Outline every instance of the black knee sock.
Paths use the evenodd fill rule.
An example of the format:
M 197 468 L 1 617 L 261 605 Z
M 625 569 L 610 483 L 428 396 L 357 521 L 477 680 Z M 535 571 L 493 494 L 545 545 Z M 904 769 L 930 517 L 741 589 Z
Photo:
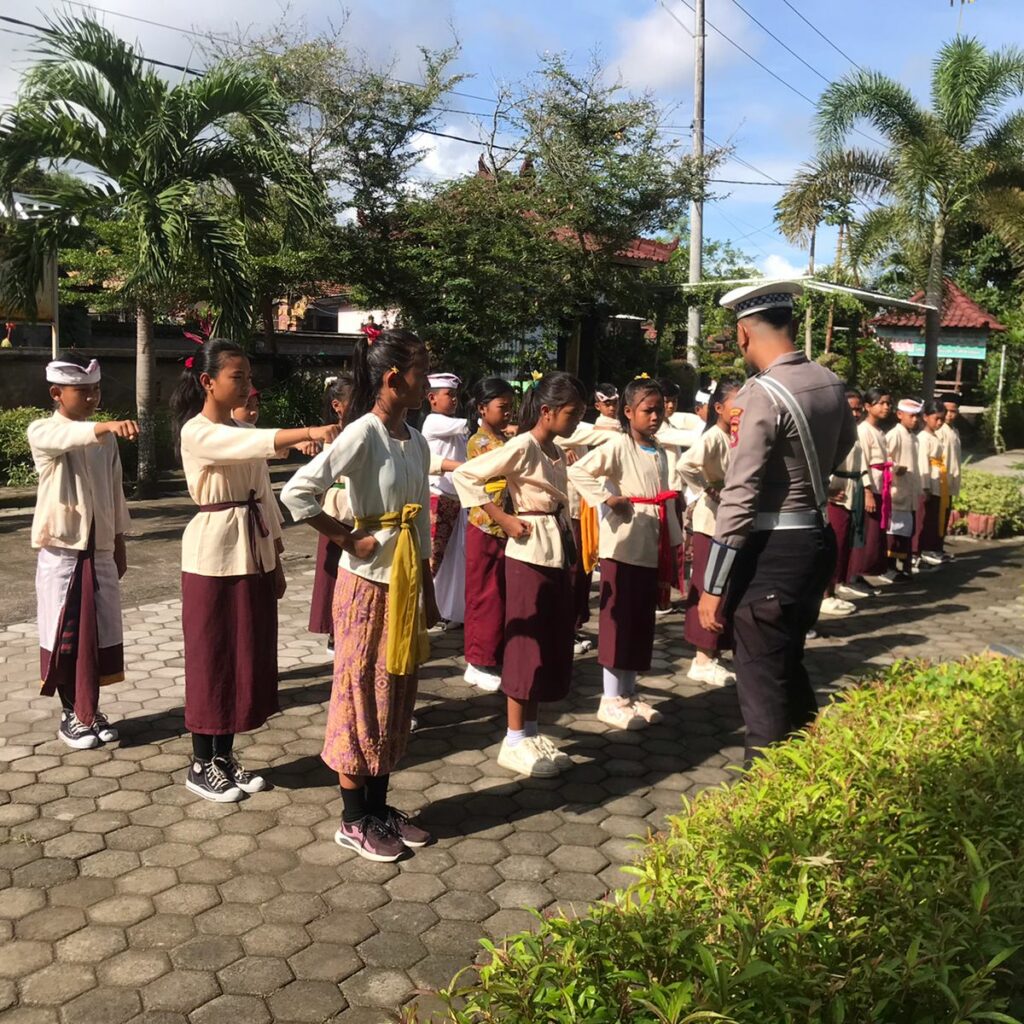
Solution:
M 214 752 L 214 738 L 212 735 L 192 733 L 193 756 L 196 760 L 208 761 L 212 760 Z
M 342 820 L 346 823 L 352 823 L 360 821 L 367 816 L 368 812 L 365 788 L 349 789 L 339 787 L 343 802 L 343 809 Z
M 231 756 L 234 738 L 234 734 L 225 734 L 223 735 L 216 735 L 212 737 L 213 756 L 216 757 L 226 758 Z
M 366 796 L 368 812 L 377 817 L 383 819 L 386 813 L 387 803 L 387 798 L 390 776 L 386 775 L 367 778 Z

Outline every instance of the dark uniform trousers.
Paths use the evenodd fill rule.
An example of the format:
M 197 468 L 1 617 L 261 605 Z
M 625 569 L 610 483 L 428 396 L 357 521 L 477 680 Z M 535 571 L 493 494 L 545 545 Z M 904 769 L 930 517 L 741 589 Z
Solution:
M 739 701 L 746 729 L 746 758 L 748 763 L 765 747 L 812 723 L 818 707 L 811 683 L 803 663 L 806 634 L 817 621 L 824 591 L 833 573 L 836 560 L 836 542 L 831 526 L 817 529 L 781 530 L 753 532 L 737 556 L 729 583 L 728 606 L 731 610 L 734 639 L 734 663 Z

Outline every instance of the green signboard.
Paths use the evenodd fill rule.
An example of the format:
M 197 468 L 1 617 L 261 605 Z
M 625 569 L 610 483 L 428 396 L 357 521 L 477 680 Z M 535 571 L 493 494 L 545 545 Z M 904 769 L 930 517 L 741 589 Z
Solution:
M 983 361 L 986 357 L 986 349 L 987 337 L 977 332 L 943 330 L 940 334 L 938 356 L 939 360 L 974 360 Z M 923 334 L 916 328 L 896 328 L 878 327 L 877 332 L 878 337 L 887 343 L 893 351 L 913 358 L 922 358 L 926 352 Z

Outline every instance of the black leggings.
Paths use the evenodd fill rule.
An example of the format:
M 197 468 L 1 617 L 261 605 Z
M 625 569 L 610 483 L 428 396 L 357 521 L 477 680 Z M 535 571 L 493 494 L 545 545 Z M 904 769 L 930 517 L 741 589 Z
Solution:
M 211 735 L 192 733 L 193 755 L 197 760 L 209 761 L 216 757 L 226 757 L 231 755 L 234 738 L 234 734 L 216 735 Z

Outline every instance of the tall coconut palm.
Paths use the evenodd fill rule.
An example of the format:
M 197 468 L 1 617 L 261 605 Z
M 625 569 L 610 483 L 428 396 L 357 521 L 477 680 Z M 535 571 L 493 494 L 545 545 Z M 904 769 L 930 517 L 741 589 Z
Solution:
M 219 315 L 217 332 L 242 339 L 249 334 L 253 288 L 244 237 L 246 223 L 267 216 L 272 193 L 282 196 L 299 221 L 311 222 L 321 208 L 318 186 L 284 142 L 284 108 L 270 79 L 237 62 L 221 62 L 197 78 L 171 84 L 154 70 L 133 47 L 91 18 L 54 18 L 35 43 L 36 60 L 25 76 L 16 105 L 0 116 L 0 189 L 7 193 L 26 169 L 42 166 L 69 168 L 75 176 L 55 176 L 53 190 L 43 197 L 59 207 L 58 214 L 7 228 L 4 239 L 6 265 L 0 276 L 0 293 L 31 307 L 46 253 L 60 240 L 62 230 L 73 217 L 118 218 L 130 225 L 132 241 L 127 278 L 115 285 L 135 307 L 137 322 L 136 400 L 140 427 L 139 492 L 151 491 L 156 475 L 153 393 L 155 363 L 153 328 L 158 300 L 183 273 L 200 276 Z
M 859 120 L 864 119 L 884 137 L 894 171 L 889 189 L 892 210 L 888 222 L 926 250 L 925 301 L 937 309 L 941 309 L 948 229 L 957 222 L 972 219 L 1006 227 L 993 200 L 995 195 L 1024 185 L 1024 109 L 1006 110 L 1009 103 L 1024 92 L 1024 53 L 1014 47 L 991 52 L 976 40 L 959 36 L 942 48 L 932 66 L 931 107 L 922 106 L 906 87 L 876 71 L 859 71 L 828 87 L 818 103 L 817 134 L 825 154 L 838 151 Z M 937 311 L 926 315 L 924 382 L 926 395 L 932 391 L 936 381 L 940 316 Z M 874 228 L 881 227 L 884 217 L 875 221 Z
M 837 278 L 843 264 L 843 248 L 853 217 L 853 207 L 858 198 L 873 197 L 883 192 L 891 181 L 893 169 L 887 158 L 883 155 L 858 150 L 826 152 L 800 168 L 775 207 L 775 219 L 781 233 L 793 244 L 807 247 L 809 251 L 809 273 L 813 274 L 817 231 L 822 223 L 835 224 L 838 228 L 833 278 Z M 810 355 L 812 310 L 808 300 L 806 314 L 806 347 Z M 827 352 L 831 348 L 833 300 L 830 304 L 830 315 L 825 347 Z

